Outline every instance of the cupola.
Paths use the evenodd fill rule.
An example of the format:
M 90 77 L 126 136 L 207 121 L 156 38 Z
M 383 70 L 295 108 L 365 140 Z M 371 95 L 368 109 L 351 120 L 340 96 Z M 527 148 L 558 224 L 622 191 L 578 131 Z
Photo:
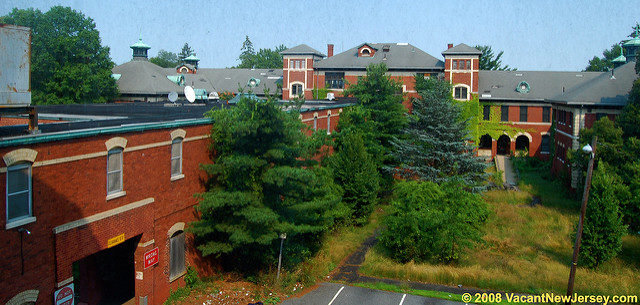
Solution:
M 140 37 L 139 41 L 130 46 L 130 47 L 133 51 L 133 59 L 136 60 L 136 59 L 147 60 L 148 58 L 147 52 L 151 47 L 142 42 L 142 40 Z
M 198 63 L 200 59 L 198 57 L 197 58 L 195 53 L 194 53 L 189 56 L 185 58 L 184 57 L 184 62 L 187 64 L 191 65 L 196 68 L 198 68 Z
M 631 39 L 623 44 L 623 48 L 626 54 L 626 62 L 633 61 L 637 60 L 636 59 L 636 53 L 640 47 L 640 33 L 638 29 L 636 29 L 635 35 L 636 36 Z

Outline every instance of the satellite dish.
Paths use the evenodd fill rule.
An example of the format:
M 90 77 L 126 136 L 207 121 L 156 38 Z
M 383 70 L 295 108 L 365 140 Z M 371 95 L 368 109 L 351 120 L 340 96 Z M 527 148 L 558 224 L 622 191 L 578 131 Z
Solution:
M 216 92 L 214 91 L 210 93 L 208 97 L 209 100 L 218 100 L 219 98 L 219 94 Z
M 184 93 L 187 100 L 191 103 L 192 103 L 195 101 L 196 97 L 194 89 L 190 86 L 186 86 L 184 89 Z
M 178 94 L 174 91 L 173 91 L 169 93 L 168 96 L 169 101 L 173 103 L 174 102 L 177 100 L 178 96 Z
M 327 93 L 327 98 L 330 102 L 331 101 L 335 99 L 335 97 L 334 93 L 330 92 L 331 93 Z

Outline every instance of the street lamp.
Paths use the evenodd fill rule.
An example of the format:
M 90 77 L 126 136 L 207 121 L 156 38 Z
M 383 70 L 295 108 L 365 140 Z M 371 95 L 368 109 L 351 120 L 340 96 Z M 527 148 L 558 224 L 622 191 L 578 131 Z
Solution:
M 284 239 L 286 239 L 286 233 L 282 233 L 278 236 L 281 240 L 280 250 L 279 255 L 278 265 L 277 276 L 277 280 L 279 280 L 280 273 L 281 267 L 282 252 Z
M 585 183 L 580 217 L 579 220 L 578 229 L 574 246 L 573 256 L 568 285 L 567 295 L 569 298 L 566 303 L 567 305 L 571 304 L 571 299 L 574 289 L 575 274 L 576 272 L 578 256 L 581 242 L 583 227 L 583 223 L 586 212 L 586 208 L 589 194 L 594 163 L 597 140 L 597 135 L 595 135 L 592 141 L 592 145 L 587 144 L 582 148 L 583 152 L 588 153 L 590 156 Z

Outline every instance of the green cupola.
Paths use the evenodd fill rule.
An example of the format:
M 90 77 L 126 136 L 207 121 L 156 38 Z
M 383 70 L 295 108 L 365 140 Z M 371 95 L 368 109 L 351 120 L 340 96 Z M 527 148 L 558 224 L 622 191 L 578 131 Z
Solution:
M 640 48 L 640 34 L 639 29 L 636 29 L 635 36 L 636 37 L 634 37 L 623 44 L 623 48 L 626 52 L 626 61 L 635 61 L 636 59 L 636 53 Z
M 198 63 L 200 59 L 198 57 L 197 58 L 195 53 L 194 53 L 189 56 L 183 59 L 186 64 L 189 64 L 196 68 L 198 67 Z
M 147 52 L 151 47 L 142 42 L 142 40 L 140 37 L 139 41 L 130 46 L 130 47 L 133 51 L 133 59 L 141 59 L 146 60 L 148 57 Z

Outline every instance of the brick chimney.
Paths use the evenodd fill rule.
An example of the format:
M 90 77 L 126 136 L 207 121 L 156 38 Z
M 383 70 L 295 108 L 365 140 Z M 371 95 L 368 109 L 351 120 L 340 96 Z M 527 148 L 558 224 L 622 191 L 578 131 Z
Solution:
M 328 44 L 327 47 L 327 58 L 332 57 L 333 55 L 334 49 L 334 45 L 332 44 Z
M 447 45 L 447 49 L 450 49 L 454 46 L 452 45 L 454 44 L 450 43 L 448 44 Z

